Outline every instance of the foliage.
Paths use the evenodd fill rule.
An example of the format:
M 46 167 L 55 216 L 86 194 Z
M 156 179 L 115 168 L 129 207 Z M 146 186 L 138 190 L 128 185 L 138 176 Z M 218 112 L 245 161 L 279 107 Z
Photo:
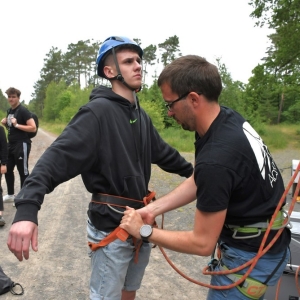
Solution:
M 45 121 L 55 120 L 59 118 L 59 115 L 60 111 L 66 104 L 68 102 L 67 95 L 62 93 L 66 93 L 66 84 L 62 79 L 58 84 L 54 82 L 51 82 L 48 87 L 46 91 L 45 105 L 44 112 L 44 117 Z M 59 102 L 62 101 L 62 103 Z
M 71 95 L 69 105 L 65 106 L 60 113 L 59 121 L 60 119 L 60 121 L 68 123 L 77 112 L 80 107 L 85 104 L 89 101 L 89 96 L 91 92 L 93 87 L 91 86 L 81 90 L 77 84 L 76 85 L 69 87 L 68 90 Z
M 233 80 L 227 66 L 217 58 L 218 68 L 222 79 L 223 89 L 219 99 L 219 103 L 232 108 L 240 113 L 256 128 L 263 131 L 266 124 L 278 124 L 282 122 L 299 123 L 300 70 L 299 66 L 300 40 L 298 36 L 300 23 L 298 19 L 300 15 L 299 0 L 295 1 L 281 0 L 249 0 L 254 9 L 251 16 L 258 20 L 257 26 L 267 25 L 275 31 L 269 37 L 272 45 L 267 49 L 267 56 L 263 59 L 263 63 L 256 66 L 252 72 L 253 76 L 249 80 L 248 84 Z M 97 77 L 95 61 L 101 41 L 80 40 L 76 43 L 69 44 L 65 53 L 55 47 L 51 48 L 44 60 L 44 65 L 40 73 L 40 77 L 34 85 L 33 99 L 28 104 L 29 109 L 48 122 L 60 121 L 67 122 L 74 116 L 80 106 L 87 102 L 89 98 L 89 94 L 94 87 L 100 84 L 109 85 L 107 81 Z M 146 110 L 156 126 L 162 130 L 170 128 L 180 129 L 180 127 L 174 119 L 169 117 L 162 98 L 160 90 L 157 85 L 157 73 L 151 86 L 144 84 L 139 96 L 141 106 Z M 181 55 L 180 50 L 179 39 L 175 34 L 157 45 L 151 44 L 143 48 L 143 82 L 145 82 L 149 67 L 159 64 L 166 65 Z M 7 101 L 0 89 L 0 110 L 8 106 Z M 135 38 L 134 40 L 141 46 L 142 40 Z
M 300 98 L 298 98 L 293 105 L 289 106 L 289 107 L 284 113 L 283 111 L 283 115 L 289 123 L 294 123 L 299 124 L 300 122 Z
M 252 99 L 260 102 L 260 116 L 271 123 L 279 123 L 285 121 L 294 122 L 299 120 L 294 118 L 297 107 L 298 95 L 300 91 L 300 41 L 299 37 L 300 27 L 300 0 L 251 0 L 249 3 L 254 9 L 251 16 L 257 20 L 256 26 L 267 26 L 274 31 L 269 36 L 271 45 L 266 51 L 267 56 L 263 58 L 264 62 L 262 68 L 263 72 L 254 74 L 256 83 L 252 82 L 252 90 L 257 90 L 259 80 L 263 78 L 263 98 Z
M 179 126 L 176 121 L 172 118 L 168 117 L 167 110 L 164 103 L 160 90 L 157 84 L 157 81 L 154 81 L 153 85 L 150 88 L 144 87 L 139 98 L 141 99 L 141 104 L 142 106 L 147 108 L 146 110 L 149 114 L 152 119 L 153 119 L 152 111 L 147 107 L 151 106 L 157 115 L 157 112 L 160 116 L 160 120 L 162 120 L 162 123 L 158 125 L 160 129 L 161 128 L 175 127 L 179 128 Z M 147 103 L 149 104 L 144 104 Z
M 271 47 L 268 50 L 268 56 L 266 60 L 267 64 L 273 68 L 276 73 L 285 76 L 294 71 L 296 65 L 299 66 L 300 55 L 300 41 L 299 37 L 300 23 L 300 0 L 253 0 L 249 3 L 255 9 L 251 14 L 252 17 L 257 19 L 257 25 L 262 26 L 266 25 L 270 28 L 275 30 L 275 33 L 270 36 L 272 43 Z
M 163 119 L 161 113 L 157 110 L 155 106 L 152 102 L 144 101 L 141 104 L 141 106 L 147 113 L 151 119 L 153 124 L 156 128 L 156 129 L 160 131 L 161 130 L 164 128 Z
M 245 90 L 245 102 L 246 106 L 245 108 L 246 114 L 246 118 L 252 123 L 269 122 L 270 118 L 270 113 L 272 116 L 272 110 L 265 110 L 265 104 L 269 103 L 270 99 L 274 99 L 274 90 L 272 86 L 272 82 L 269 77 L 269 74 L 266 74 L 264 70 L 265 70 L 263 65 L 259 65 L 252 71 L 254 76 L 250 78 Z M 276 113 L 278 104 L 274 106 L 275 111 Z M 268 114 L 269 112 L 269 116 L 263 113 L 264 109 Z
M 98 49 L 99 49 L 100 42 L 97 41 L 93 43 L 89 40 L 85 41 L 79 41 L 75 44 L 71 43 L 68 47 L 67 52 L 64 53 L 56 47 L 52 47 L 44 60 L 44 65 L 40 73 L 40 78 L 34 85 L 33 99 L 29 102 L 33 102 L 33 111 L 41 118 L 45 112 L 44 111 L 46 108 L 46 120 L 50 117 L 54 117 L 53 114 L 49 113 L 50 107 L 47 112 L 45 100 L 46 98 L 46 90 L 52 82 L 57 84 L 63 80 L 66 87 L 71 85 L 77 82 L 79 86 L 85 87 L 90 85 L 94 86 L 99 83 L 99 78 L 96 73 L 96 67 L 95 63 Z M 81 82 L 83 78 L 84 83 Z
M 90 84 L 95 84 L 96 75 L 95 72 L 96 68 L 95 67 L 96 54 L 99 48 L 99 44 L 98 42 L 91 44 L 90 40 L 83 41 L 81 40 L 74 44 L 72 43 L 68 45 L 67 51 L 64 57 L 63 65 L 64 67 L 64 76 L 68 85 L 72 84 L 75 80 L 79 86 L 86 86 Z M 81 78 L 83 77 L 85 81 L 83 85 L 81 82 Z
M 163 66 L 165 66 L 174 60 L 176 57 L 181 56 L 179 45 L 179 39 L 176 35 L 167 39 L 165 42 L 158 44 L 159 48 L 162 53 L 161 54 L 161 61 L 163 64 Z
M 146 76 L 148 72 L 147 71 L 147 66 L 151 66 L 155 64 L 156 58 L 156 53 L 157 49 L 156 45 L 151 44 L 142 50 L 144 51 L 143 58 L 143 80 L 145 83 L 145 76 Z
M 245 112 L 244 101 L 243 97 L 245 88 L 243 83 L 238 81 L 233 81 L 232 77 L 224 63 L 222 63 L 220 58 L 218 58 L 217 63 L 223 86 L 222 92 L 219 98 L 219 101 L 220 105 L 223 105 L 231 108 L 237 111 L 244 116 Z
M 150 117 L 155 127 L 159 130 L 163 129 L 165 127 L 164 124 L 163 111 L 161 103 L 162 102 L 161 97 L 161 96 L 157 90 L 153 85 L 150 89 L 146 88 L 145 86 L 139 94 L 139 98 L 141 107 L 145 110 Z
M 40 78 L 34 83 L 34 91 L 30 104 L 31 109 L 41 118 L 46 112 L 46 119 L 57 117 L 52 113 L 50 111 L 56 108 L 45 108 L 50 102 L 45 103 L 46 99 L 46 92 L 49 86 L 53 82 L 57 84 L 63 80 L 65 82 L 66 88 L 76 82 L 81 89 L 92 87 L 102 84 L 107 85 L 107 81 L 97 76 L 95 63 L 101 42 L 97 41 L 86 40 L 86 41 L 81 40 L 76 43 L 72 43 L 68 45 L 66 53 L 64 53 L 56 47 L 52 47 L 44 59 L 44 65 L 40 73 Z M 179 47 L 179 40 L 177 36 L 174 36 L 167 39 L 163 43 L 159 44 L 160 51 L 163 51 L 162 56 L 162 60 L 166 63 L 170 62 L 178 55 Z M 157 53 L 158 46 L 151 44 L 144 48 L 144 52 L 143 79 L 145 83 L 147 72 L 147 66 L 153 66 L 157 60 Z M 141 39 L 134 39 L 140 46 L 141 43 Z M 64 97 L 60 100 L 64 101 Z
M 1 88 L 0 91 L 0 111 L 4 111 L 6 112 L 9 107 L 9 105 L 7 99 L 3 94 Z
M 194 152 L 195 133 L 193 132 L 187 131 L 177 127 L 177 128 L 170 127 L 168 128 L 163 130 L 159 132 L 162 138 L 169 144 L 176 149 L 181 152 Z

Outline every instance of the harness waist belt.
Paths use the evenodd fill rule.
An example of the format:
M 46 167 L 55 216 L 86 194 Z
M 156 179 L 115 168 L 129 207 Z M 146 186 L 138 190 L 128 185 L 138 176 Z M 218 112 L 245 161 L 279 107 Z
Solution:
M 139 200 L 112 195 L 99 193 L 93 193 L 92 195 L 92 199 L 91 201 L 96 203 L 103 204 L 108 204 L 116 206 L 120 206 L 122 207 L 129 206 L 133 208 L 138 209 L 144 207 L 145 205 L 143 201 L 144 200 Z
M 147 194 L 142 200 L 138 200 L 111 195 L 106 194 L 94 193 L 91 201 L 96 203 L 109 205 L 120 206 L 124 207 L 128 206 L 136 208 L 140 208 L 145 206 L 149 204 L 151 200 L 155 200 L 155 194 L 157 194 L 153 191 Z M 118 227 L 103 239 L 97 243 L 88 242 L 89 247 L 92 251 L 96 251 L 99 247 L 100 248 L 104 247 L 118 238 L 122 241 L 126 241 L 129 235 L 125 230 L 120 227 Z M 142 244 L 142 240 L 138 241 L 133 237 L 132 237 L 135 247 L 135 257 L 134 262 L 137 263 L 138 261 L 138 256 L 139 250 Z
M 269 225 L 269 220 L 265 221 L 267 222 L 258 222 L 253 224 L 247 225 L 240 225 L 242 226 L 225 224 L 225 226 L 233 231 L 233 235 L 232 237 L 236 239 L 245 238 L 251 238 L 259 236 L 262 232 L 266 231 Z M 271 230 L 278 230 L 282 228 L 287 226 L 288 228 L 290 225 L 289 220 L 289 216 L 286 211 L 282 210 L 278 212 L 278 213 L 273 224 L 272 225 Z M 237 233 L 248 234 L 250 235 L 248 236 L 237 236 Z M 284 222 L 287 216 L 288 220 L 286 223 Z

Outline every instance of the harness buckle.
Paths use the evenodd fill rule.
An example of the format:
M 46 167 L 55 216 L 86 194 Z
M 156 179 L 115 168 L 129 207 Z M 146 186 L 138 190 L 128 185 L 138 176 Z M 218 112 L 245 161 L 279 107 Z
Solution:
M 252 235 L 242 236 L 238 236 L 237 234 L 239 231 L 240 233 L 239 228 L 235 228 L 233 233 L 232 238 L 237 239 L 248 239 L 257 237 L 261 235 L 261 230 L 262 232 L 261 228 L 257 228 L 257 233 Z

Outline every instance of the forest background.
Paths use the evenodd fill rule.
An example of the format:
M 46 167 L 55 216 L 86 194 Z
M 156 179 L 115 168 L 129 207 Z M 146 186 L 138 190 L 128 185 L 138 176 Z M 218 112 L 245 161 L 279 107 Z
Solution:
M 300 0 L 253 0 L 248 3 L 254 8 L 250 16 L 256 20 L 256 26 L 266 26 L 273 29 L 273 33 L 269 35 L 270 45 L 266 50 L 266 56 L 262 58 L 262 63 L 257 65 L 253 70 L 247 84 L 233 80 L 228 68 L 219 58 L 217 64 L 223 83 L 223 90 L 219 99 L 220 104 L 233 108 L 244 116 L 258 132 L 270 148 L 284 148 L 293 140 L 299 147 L 300 133 L 299 125 L 300 118 Z M 100 84 L 109 86 L 109 82 L 97 76 L 95 62 L 101 41 L 80 40 L 75 44 L 69 44 L 65 53 L 55 47 L 51 48 L 44 59 L 44 65 L 40 72 L 40 78 L 34 83 L 34 92 L 28 104 L 23 101 L 23 105 L 38 115 L 41 127 L 59 135 L 81 106 L 88 102 L 89 96 L 92 89 Z M 138 94 L 141 106 L 145 109 L 150 116 L 155 126 L 164 139 L 180 151 L 193 152 L 194 133 L 181 130 L 180 126 L 172 119 L 168 117 L 162 96 L 157 85 L 158 74 L 153 74 L 149 81 L 149 69 L 157 64 L 165 66 L 181 55 L 179 38 L 175 34 L 157 45 L 151 44 L 143 48 L 144 52 L 143 61 L 143 88 Z M 0 88 L 0 110 L 4 116 L 9 106 L 2 90 Z M 142 45 L 142 41 L 136 37 L 137 44 Z

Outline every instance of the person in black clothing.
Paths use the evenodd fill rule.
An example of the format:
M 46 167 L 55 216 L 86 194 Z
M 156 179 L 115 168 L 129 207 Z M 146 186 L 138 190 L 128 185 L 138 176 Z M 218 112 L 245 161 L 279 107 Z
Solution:
M 28 161 L 31 148 L 31 141 L 26 132 L 36 132 L 36 124 L 30 113 L 20 102 L 20 97 L 21 93 L 17 88 L 10 87 L 6 92 L 8 97 L 8 101 L 11 107 L 8 112 L 7 117 L 2 119 L 1 122 L 8 130 L 8 153 L 7 172 L 5 175 L 7 186 L 7 190 L 8 194 L 3 198 L 4 202 L 14 202 L 14 181 L 15 183 L 14 170 L 16 165 L 20 178 L 20 187 L 22 187 L 26 178 L 29 176 Z
M 250 261 L 258 252 L 268 225 L 276 209 L 282 209 L 285 203 L 280 201 L 284 191 L 283 179 L 266 145 L 247 121 L 239 114 L 230 108 L 219 105 L 218 99 L 222 89 L 222 84 L 218 69 L 203 58 L 195 55 L 181 56 L 165 67 L 158 79 L 158 84 L 161 90 L 168 109 L 168 116 L 172 117 L 186 130 L 195 131 L 195 165 L 194 175 L 186 180 L 172 192 L 139 210 L 128 208 L 123 217 L 121 227 L 137 238 L 144 238 L 155 244 L 175 251 L 205 256 L 213 255 L 217 243 L 221 259 L 210 266 L 215 271 L 233 269 Z M 207 299 L 262 299 L 268 285 L 275 285 L 281 276 L 290 256 L 288 247 L 291 239 L 290 229 L 284 223 L 285 215 L 283 211 L 279 211 L 268 237 L 266 247 L 279 229 L 284 228 L 274 245 L 261 257 L 245 282 L 235 288 L 220 290 L 216 288 L 210 288 Z M 194 227 L 191 231 L 174 232 L 151 227 L 155 218 L 158 215 L 189 203 L 197 198 Z M 227 286 L 238 280 L 241 274 L 245 274 L 249 267 L 231 275 L 213 275 L 211 281 L 212 286 Z
M 94 246 L 118 227 L 128 201 L 134 207 L 144 207 L 143 199 L 149 194 L 148 187 L 151 174 L 151 164 L 156 164 L 166 172 L 175 173 L 188 178 L 193 174 L 193 166 L 182 157 L 177 150 L 168 145 L 159 135 L 150 118 L 140 106 L 136 93 L 142 87 L 142 63 L 143 50 L 130 38 L 112 36 L 105 40 L 100 47 L 97 60 L 98 75 L 109 80 L 112 87 L 99 86 L 92 91 L 89 102 L 80 109 L 61 134 L 45 152 L 38 161 L 15 200 L 17 211 L 8 238 L 8 247 L 20 261 L 29 258 L 30 243 L 33 250 L 37 252 L 37 215 L 46 194 L 51 192 L 58 185 L 80 174 L 87 189 L 92 195 L 88 211 L 87 230 L 89 243 Z M 130 237 L 124 241 L 117 239 L 106 246 L 90 252 L 92 270 L 90 280 L 90 299 L 125 300 L 133 300 L 140 284 L 149 260 L 151 247 L 148 242 L 142 244 L 138 252 L 138 263 L 134 263 L 135 255 L 135 241 Z
M 3 127 L 0 126 L 0 165 L 1 163 L 0 170 L 0 226 L 4 226 L 5 224 L 5 220 L 2 215 L 3 210 L 4 212 L 3 197 L 3 189 L 1 184 L 2 180 L 2 174 L 5 174 L 7 170 L 7 140 L 5 132 Z

